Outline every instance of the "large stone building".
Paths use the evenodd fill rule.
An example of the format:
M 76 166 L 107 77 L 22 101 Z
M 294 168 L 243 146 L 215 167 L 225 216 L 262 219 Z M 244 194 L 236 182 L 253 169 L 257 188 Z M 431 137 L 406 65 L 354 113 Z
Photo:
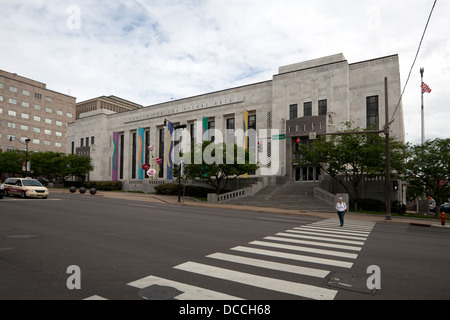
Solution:
M 66 153 L 67 124 L 75 121 L 75 114 L 76 98 L 47 89 L 46 84 L 4 71 L 0 70 L 0 149 L 4 151 L 11 150 L 26 150 L 26 142 L 29 139 L 28 147 L 30 152 L 40 152 L 49 151 Z
M 249 174 L 249 179 L 266 177 L 272 181 L 319 181 L 321 171 L 313 167 L 296 167 L 292 160 L 294 140 L 300 138 L 304 144 L 316 136 L 341 130 L 345 122 L 353 121 L 355 126 L 365 128 L 374 125 L 382 129 L 385 122 L 385 76 L 389 82 L 389 117 L 393 117 L 394 121 L 391 126 L 391 134 L 404 141 L 403 112 L 401 102 L 394 115 L 401 93 L 401 87 L 398 55 L 394 55 L 350 64 L 341 53 L 322 58 L 281 67 L 271 80 L 239 87 L 149 106 L 141 109 L 119 113 L 104 109 L 81 114 L 79 119 L 68 126 L 68 136 L 67 153 L 74 152 L 86 137 L 95 137 L 95 145 L 88 150 L 95 168 L 90 175 L 90 180 L 121 180 L 127 186 L 145 191 L 156 181 L 147 178 L 142 166 L 145 162 L 153 165 L 155 157 L 164 160 L 159 171 L 159 179 L 172 179 L 173 155 L 171 151 L 179 136 L 183 134 L 183 148 L 187 148 L 185 144 L 189 142 L 199 142 L 203 139 L 237 143 L 254 150 L 261 168 L 257 171 Z M 171 130 L 178 125 L 186 126 L 184 130 Z M 147 151 L 150 145 L 154 146 L 154 152 Z M 247 134 L 251 139 L 244 139 Z

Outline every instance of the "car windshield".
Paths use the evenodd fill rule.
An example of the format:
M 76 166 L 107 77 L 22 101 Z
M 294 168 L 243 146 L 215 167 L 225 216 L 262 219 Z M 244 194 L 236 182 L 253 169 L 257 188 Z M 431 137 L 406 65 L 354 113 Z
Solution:
M 24 186 L 43 186 L 39 181 L 35 180 L 22 180 Z

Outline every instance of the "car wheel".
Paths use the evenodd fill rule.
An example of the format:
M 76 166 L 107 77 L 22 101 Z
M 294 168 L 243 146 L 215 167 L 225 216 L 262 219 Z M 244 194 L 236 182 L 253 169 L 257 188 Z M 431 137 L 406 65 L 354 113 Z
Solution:
M 5 196 L 8 197 L 9 197 L 9 194 L 7 190 L 5 190 Z
M 0 196 L 0 199 L 3 199 L 4 195 L 2 193 Z
M 21 198 L 24 199 L 26 198 L 26 194 L 23 190 L 21 193 Z

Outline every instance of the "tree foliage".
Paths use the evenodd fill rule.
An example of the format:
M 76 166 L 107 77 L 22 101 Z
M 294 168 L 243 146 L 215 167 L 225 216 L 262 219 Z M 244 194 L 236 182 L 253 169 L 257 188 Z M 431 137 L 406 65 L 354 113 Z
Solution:
M 408 160 L 406 166 L 406 179 L 421 193 L 433 198 L 436 202 L 436 217 L 440 214 L 439 209 L 440 205 L 448 201 L 450 197 L 450 139 L 436 139 L 427 141 L 422 145 L 408 145 Z
M 342 135 L 324 136 L 319 137 L 308 147 L 302 146 L 299 151 L 295 151 L 299 160 L 296 164 L 301 165 L 312 165 L 319 166 L 342 186 L 349 194 L 355 205 L 355 209 L 357 209 L 357 201 L 359 197 L 358 187 L 365 177 L 370 178 L 378 176 L 384 176 L 386 171 L 386 156 L 385 137 L 378 134 L 370 133 L 365 133 L 357 134 L 352 132 L 365 131 L 359 128 L 352 128 L 352 123 L 346 123 Z M 392 172 L 398 174 L 404 171 L 404 145 L 391 137 L 390 142 L 391 166 Z
M 257 164 L 253 164 L 249 161 L 250 157 L 249 151 L 241 149 L 235 144 L 216 144 L 206 141 L 201 144 L 193 146 L 191 153 L 191 164 L 185 165 L 185 174 L 188 179 L 194 179 L 199 180 L 215 188 L 219 195 L 222 190 L 226 189 L 227 185 L 236 178 L 252 171 L 256 171 L 259 167 Z M 196 163 L 196 155 L 202 154 L 202 159 L 201 163 Z M 227 157 L 227 148 L 233 148 L 233 155 Z M 244 155 L 243 159 L 239 156 Z
M 62 153 L 48 152 L 43 152 L 41 153 L 29 153 L 28 159 L 31 163 L 31 172 L 28 174 L 33 177 L 44 177 L 50 180 L 57 179 L 65 180 L 71 177 L 81 177 L 93 170 L 90 158 L 72 154 L 66 155 Z M 24 175 L 22 167 L 24 162 L 26 161 L 26 153 L 23 151 L 9 151 L 0 153 L 0 173 L 4 173 L 9 176 L 20 175 Z

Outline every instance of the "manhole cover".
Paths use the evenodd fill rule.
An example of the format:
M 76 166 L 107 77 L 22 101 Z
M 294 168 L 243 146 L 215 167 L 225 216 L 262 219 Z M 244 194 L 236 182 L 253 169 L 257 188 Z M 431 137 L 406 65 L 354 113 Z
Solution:
M 146 300 L 172 300 L 177 296 L 183 293 L 183 292 L 171 287 L 155 285 L 142 289 L 139 293 L 139 297 L 140 297 Z
M 335 273 L 329 278 L 328 285 L 336 288 L 343 289 L 360 293 L 369 294 L 374 294 L 375 290 L 368 289 L 367 282 L 368 277 L 366 276 L 351 274 L 339 273 Z
M 12 234 L 14 235 L 9 235 L 5 236 L 5 238 L 12 239 L 28 239 L 40 237 L 39 235 L 31 234 Z

